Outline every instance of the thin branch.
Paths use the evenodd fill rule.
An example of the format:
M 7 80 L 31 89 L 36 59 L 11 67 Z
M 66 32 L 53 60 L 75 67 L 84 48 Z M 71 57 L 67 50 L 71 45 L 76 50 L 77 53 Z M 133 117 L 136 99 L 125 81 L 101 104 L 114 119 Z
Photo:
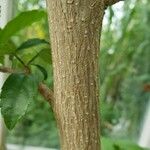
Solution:
M 0 67 L 0 72 L 5 73 L 16 73 L 19 72 L 14 69 L 6 67 Z
M 144 84 L 144 91 L 146 92 L 150 92 L 150 84 L 146 84 L 145 86 Z
M 48 87 L 47 86 L 46 84 L 42 83 L 40 83 L 38 89 L 40 93 L 45 99 L 46 101 L 47 99 L 47 103 L 48 101 L 51 105 L 53 103 L 54 99 L 54 94 L 52 90 Z
M 108 122 L 104 122 L 102 125 L 106 128 L 112 131 L 114 126 Z
M 106 7 L 111 6 L 121 1 L 125 1 L 123 0 L 104 0 L 105 2 L 105 7 L 108 8 Z
M 20 71 L 12 68 L 1 66 L 0 67 L 0 72 L 5 73 L 11 73 L 9 74 L 14 73 L 22 73 L 29 74 L 29 72 L 28 68 L 24 68 L 24 70 L 20 70 Z
M 45 99 L 45 100 L 51 104 L 53 103 L 54 99 L 54 95 L 52 90 L 48 88 L 46 84 L 42 83 L 40 83 L 38 87 L 38 89 L 40 93 Z M 20 72 L 16 70 L 11 68 L 5 67 L 0 66 L 0 72 L 5 73 L 26 73 L 24 74 L 28 73 L 28 70 L 23 70 L 25 71 Z

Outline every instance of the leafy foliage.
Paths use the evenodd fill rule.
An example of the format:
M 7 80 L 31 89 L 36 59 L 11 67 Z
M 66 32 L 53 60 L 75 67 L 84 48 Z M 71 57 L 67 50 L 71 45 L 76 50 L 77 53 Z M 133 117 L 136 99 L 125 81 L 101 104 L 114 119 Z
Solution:
M 28 26 L 29 26 L 34 23 L 42 19 L 46 16 L 46 13 L 44 11 L 38 10 L 33 10 L 31 11 L 23 12 L 15 18 L 8 23 L 5 27 L 0 33 L 0 39 L 1 43 L 8 41 L 10 38 L 12 36 L 19 31 L 23 29 Z
M 37 91 L 38 85 L 36 80 L 37 80 L 36 76 L 35 76 L 31 74 L 28 75 L 24 74 L 13 74 L 8 77 L 8 78 L 4 84 L 2 89 L 1 98 L 1 110 L 7 127 L 10 129 L 14 128 L 18 120 L 19 120 L 24 116 L 27 111 L 29 106 L 33 100 Z M 14 43 L 10 40 L 11 38 L 15 33 L 37 21 L 41 20 L 45 15 L 44 11 L 37 10 L 33 10 L 33 11 L 24 12 L 22 13 L 17 17 L 8 23 L 5 27 L 5 28 L 0 31 L 0 42 L 1 40 L 0 49 L 0 56 L 2 57 L 1 62 L 3 59 L 4 55 L 6 55 L 15 56 L 24 67 L 28 67 L 29 69 L 29 66 L 35 59 L 39 55 L 32 57 L 28 64 L 25 64 L 23 60 L 15 54 L 19 51 L 24 50 L 22 49 L 27 49 L 43 44 L 49 45 L 49 44 L 46 40 L 37 38 L 30 39 L 24 42 L 17 48 L 16 47 Z M 48 75 L 46 71 L 43 67 L 39 65 L 35 65 L 43 74 L 44 75 L 44 79 L 46 79 Z M 12 63 L 14 59 L 14 57 L 13 56 L 12 59 Z
M 0 30 L 0 63 L 3 63 L 3 59 L 4 55 L 9 54 L 15 53 L 16 47 L 14 43 L 11 39 L 11 37 L 15 35 L 16 33 L 25 28 L 42 19 L 46 16 L 46 13 L 44 11 L 40 10 L 31 10 L 33 11 L 24 12 L 20 13 L 17 17 L 10 21 L 4 28 Z M 25 48 L 25 46 L 28 47 L 34 46 L 42 43 L 46 43 L 46 41 L 41 39 L 33 39 L 31 40 L 25 42 L 27 43 L 23 43 L 19 49 Z
M 3 85 L 1 95 L 1 109 L 6 125 L 9 129 L 13 129 L 16 124 L 26 113 L 28 109 L 33 101 L 35 96 L 36 96 L 38 87 L 37 77 L 32 74 L 11 74 Z M 45 12 L 40 10 L 31 10 L 33 11 L 24 12 L 19 15 L 8 23 L 4 28 L 4 29 L 0 30 L 0 51 L 1 63 L 3 63 L 4 55 L 8 54 L 11 58 L 12 63 L 17 59 L 25 68 L 23 68 L 24 70 L 26 67 L 30 68 L 31 63 L 38 57 L 40 52 L 42 51 L 43 53 L 43 49 L 34 56 L 31 55 L 31 60 L 26 64 L 19 55 L 21 54 L 17 52 L 19 52 L 25 49 L 30 49 L 37 46 L 44 44 L 49 46 L 49 44 L 46 40 L 38 38 L 35 38 L 29 39 L 21 44 L 17 49 L 17 47 L 11 39 L 16 33 L 30 25 L 40 20 L 47 15 L 46 14 Z M 44 80 L 46 80 L 48 75 L 47 76 L 47 72 L 42 66 L 38 65 L 33 65 L 44 74 Z M 19 67 L 18 64 L 17 67 Z
M 36 67 L 40 70 L 44 77 L 44 81 L 45 80 L 48 78 L 48 74 L 45 68 L 40 65 L 36 64 L 31 64 Z
M 0 55 L 1 57 L 8 54 L 12 54 L 16 49 L 16 48 L 15 44 L 11 41 L 13 40 L 9 40 L 8 42 L 0 43 Z
M 10 75 L 4 84 L 2 88 L 1 97 L 1 111 L 5 121 L 6 125 L 8 128 L 9 129 L 13 129 L 17 122 L 24 116 L 27 111 L 29 106 L 34 99 L 37 94 L 37 89 L 38 85 L 36 79 L 34 75 L 17 74 L 14 74 Z
M 49 46 L 49 44 L 46 40 L 37 38 L 33 38 L 35 39 L 29 39 L 21 44 L 17 49 L 17 51 L 20 51 L 21 50 L 30 48 L 36 46 L 43 44 L 48 44 Z
M 52 60 L 50 50 L 49 48 L 45 48 L 41 50 L 39 54 L 39 56 L 42 60 L 43 61 L 47 64 L 52 64 Z
M 144 150 L 144 149 L 129 141 L 123 140 L 115 140 L 107 138 L 102 137 L 102 150 Z
M 149 57 L 149 47 L 150 43 L 149 40 L 150 36 L 149 24 L 150 26 L 149 17 L 150 12 L 149 10 L 150 6 L 148 2 L 142 3 L 138 0 L 134 1 L 130 0 L 125 2 L 122 6 L 122 10 L 120 16 L 117 15 L 117 10 L 113 6 L 107 13 L 109 19 L 104 28 L 102 36 L 102 43 L 100 64 L 101 72 L 100 76 L 101 84 L 101 102 L 102 110 L 101 112 L 103 120 L 102 121 L 102 135 L 111 137 L 115 138 L 127 138 L 134 141 L 137 141 L 140 135 L 143 117 L 145 112 L 146 105 L 148 104 L 149 98 L 149 93 L 144 90 L 144 85 L 149 84 L 150 80 L 150 76 Z M 116 129 L 118 127 L 121 129 Z M 114 11 L 114 13 L 111 12 Z

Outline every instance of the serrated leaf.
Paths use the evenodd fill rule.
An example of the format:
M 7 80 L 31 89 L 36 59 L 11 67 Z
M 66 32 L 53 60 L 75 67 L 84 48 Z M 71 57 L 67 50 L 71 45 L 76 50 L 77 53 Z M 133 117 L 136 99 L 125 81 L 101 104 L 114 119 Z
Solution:
M 0 42 L 2 43 L 8 41 L 10 38 L 12 36 L 19 31 L 23 29 L 28 26 L 29 26 L 35 22 L 39 21 L 40 20 L 46 16 L 46 13 L 44 11 L 40 10 L 33 10 L 31 11 L 23 12 L 15 18 L 8 23 L 0 33 Z
M 48 74 L 45 68 L 37 64 L 31 64 L 34 66 L 38 68 L 42 73 L 44 77 L 44 81 L 45 80 L 48 78 Z
M 27 49 L 32 47 L 37 46 L 41 44 L 48 44 L 50 43 L 45 40 L 46 39 L 33 38 L 34 39 L 30 39 L 21 44 L 17 49 L 17 51 L 24 50 L 22 49 Z
M 37 93 L 37 87 L 38 84 L 34 75 L 16 74 L 11 74 L 5 82 L 2 88 L 1 97 L 1 111 L 4 118 L 5 123 L 8 129 L 13 129 L 18 121 L 19 120 L 24 116 L 27 111 L 30 104 L 33 100 Z

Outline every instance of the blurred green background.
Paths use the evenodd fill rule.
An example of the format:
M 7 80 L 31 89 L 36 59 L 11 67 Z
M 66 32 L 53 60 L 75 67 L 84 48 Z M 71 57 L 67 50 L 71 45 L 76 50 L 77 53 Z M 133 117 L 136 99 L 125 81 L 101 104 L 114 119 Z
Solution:
M 103 143 L 112 143 L 111 139 L 132 141 L 137 143 L 140 137 L 143 121 L 147 106 L 150 100 L 150 96 L 148 92 L 145 88 L 150 82 L 150 15 L 150 4 L 149 0 L 126 0 L 125 3 L 119 3 L 114 6 L 107 9 L 104 19 L 100 55 L 100 80 L 101 120 L 101 133 L 103 137 Z M 39 95 L 30 112 L 26 114 L 26 115 L 16 127 L 13 131 L 7 131 L 7 142 L 11 143 L 46 147 L 59 148 L 58 134 L 55 120 L 51 109 L 45 102 L 40 95 Z M 49 41 L 49 36 L 47 18 L 43 18 L 43 20 L 34 24 L 30 27 L 18 33 L 12 38 L 16 45 L 18 46 L 24 41 L 30 38 L 43 38 Z M 44 0 L 14 0 L 14 16 L 18 15 L 20 12 L 35 9 L 45 9 L 46 5 Z M 43 56 L 35 60 L 41 63 L 44 67 L 45 65 L 49 75 L 47 82 L 49 86 L 53 87 L 53 80 L 52 65 L 50 61 Z M 34 51 L 26 51 L 22 56 L 25 61 L 30 59 L 30 57 L 35 55 L 35 51 L 37 51 L 42 47 L 36 47 Z M 113 150 L 121 150 L 116 145 Z M 15 66 L 17 62 L 13 62 L 13 66 Z M 111 150 L 111 148 L 105 148 L 105 150 Z M 134 150 L 134 149 L 131 145 L 131 150 Z M 130 150 L 126 148 L 122 150 Z

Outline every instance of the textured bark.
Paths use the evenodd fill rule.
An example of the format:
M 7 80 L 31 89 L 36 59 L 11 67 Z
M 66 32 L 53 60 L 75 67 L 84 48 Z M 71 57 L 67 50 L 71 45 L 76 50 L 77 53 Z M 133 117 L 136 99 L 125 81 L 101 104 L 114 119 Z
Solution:
M 2 118 L 0 118 L 0 150 L 6 150 L 4 136 L 4 129 L 3 125 L 4 125 Z M 0 115 L 0 117 L 1 117 L 1 116 Z
M 99 113 L 99 91 L 98 78 L 99 74 L 98 67 L 98 63 L 100 44 L 100 35 L 101 27 L 104 11 L 104 4 L 102 0 L 47 0 L 49 19 L 51 40 L 54 75 L 54 93 L 55 99 L 53 103 L 53 108 L 57 121 L 58 127 L 60 131 L 61 149 L 64 150 L 100 150 L 100 136 Z

